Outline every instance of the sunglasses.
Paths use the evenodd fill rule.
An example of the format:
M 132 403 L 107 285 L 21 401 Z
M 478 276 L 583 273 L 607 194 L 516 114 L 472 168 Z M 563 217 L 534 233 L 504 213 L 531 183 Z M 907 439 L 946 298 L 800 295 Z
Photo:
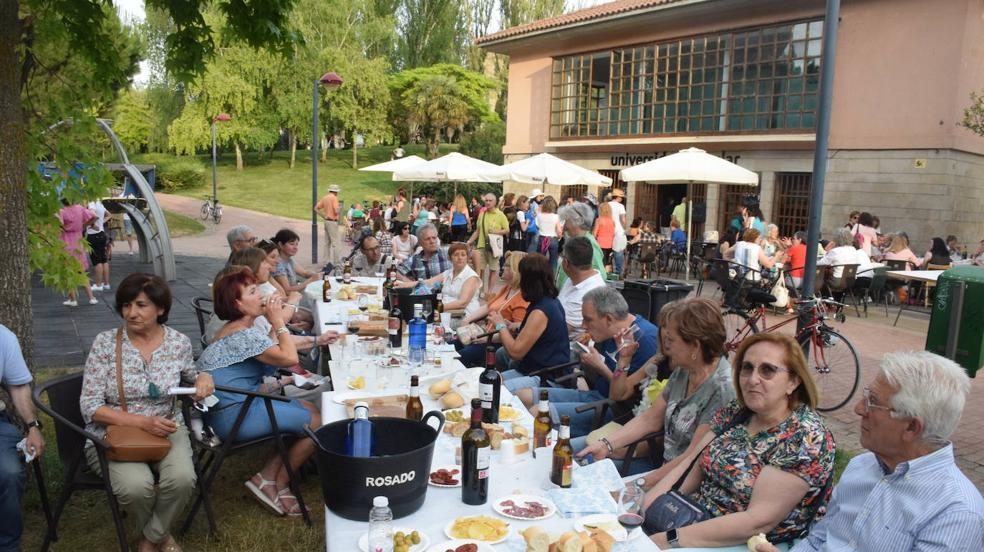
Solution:
M 779 367 L 766 363 L 760 365 L 756 368 L 754 365 L 749 362 L 744 362 L 740 368 L 739 375 L 742 378 L 750 378 L 757 368 L 760 378 L 767 381 L 774 379 L 779 372 L 789 372 L 788 368 Z

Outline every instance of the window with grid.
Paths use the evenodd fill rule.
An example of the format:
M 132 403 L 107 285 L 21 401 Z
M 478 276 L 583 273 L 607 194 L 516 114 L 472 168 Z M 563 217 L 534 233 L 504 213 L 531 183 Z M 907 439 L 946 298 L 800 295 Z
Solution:
M 759 131 L 799 129 L 811 130 L 815 127 L 823 26 L 822 19 L 767 26 L 616 49 L 606 52 L 556 58 L 553 63 L 550 137 L 555 138 L 578 136 L 602 136 Z
M 809 199 L 812 182 L 812 173 L 776 173 L 773 214 L 773 223 L 777 225 L 781 236 L 790 236 L 797 231 L 806 230 L 809 220 Z

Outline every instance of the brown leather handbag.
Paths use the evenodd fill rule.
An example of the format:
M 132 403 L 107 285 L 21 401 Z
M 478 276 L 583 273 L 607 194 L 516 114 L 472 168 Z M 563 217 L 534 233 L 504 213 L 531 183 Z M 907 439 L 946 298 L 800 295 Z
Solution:
M 109 460 L 120 462 L 157 462 L 166 457 L 171 447 L 170 441 L 166 438 L 154 435 L 138 427 L 115 425 L 108 425 L 104 439 L 109 448 L 106 454 Z M 127 407 L 122 378 L 122 327 L 116 331 L 116 377 L 121 409 L 127 413 Z

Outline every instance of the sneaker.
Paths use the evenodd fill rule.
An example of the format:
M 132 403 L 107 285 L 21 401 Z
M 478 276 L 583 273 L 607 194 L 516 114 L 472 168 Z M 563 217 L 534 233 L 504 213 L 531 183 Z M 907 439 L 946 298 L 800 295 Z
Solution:
M 72 300 L 70 299 L 65 301 L 62 304 L 66 306 L 73 307 L 79 306 L 76 300 Z
M 131 256 L 135 254 L 135 252 L 133 251 L 129 251 L 129 255 L 131 255 Z
M 102 290 L 104 291 L 108 291 L 111 289 L 111 285 L 107 283 L 102 286 Z
M 89 304 L 92 305 L 98 304 L 99 303 L 98 299 L 94 298 L 93 298 L 89 300 Z
M 97 285 L 92 285 L 91 288 L 92 291 L 102 291 L 103 289 L 102 285 L 101 285 L 95 284 Z

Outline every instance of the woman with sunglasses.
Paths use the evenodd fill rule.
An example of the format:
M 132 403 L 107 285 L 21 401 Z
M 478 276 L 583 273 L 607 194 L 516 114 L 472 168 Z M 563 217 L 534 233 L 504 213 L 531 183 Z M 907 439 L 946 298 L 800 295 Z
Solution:
M 409 224 L 401 221 L 394 223 L 394 234 L 391 240 L 392 257 L 399 263 L 401 263 L 413 255 L 418 245 L 418 238 L 411 233 Z
M 659 496 L 666 493 L 682 475 L 687 474 L 678 492 L 687 496 L 711 515 L 708 520 L 650 535 L 659 548 L 706 548 L 732 546 L 744 543 L 754 534 L 765 533 L 771 543 L 785 543 L 804 536 L 812 523 L 822 517 L 820 509 L 830 498 L 834 465 L 834 440 L 816 409 L 818 394 L 800 346 L 793 337 L 776 333 L 760 333 L 745 339 L 736 354 L 733 370 L 737 399 L 719 410 L 712 421 L 710 431 L 703 436 L 676 468 L 647 493 L 645 503 L 647 507 Z M 687 471 L 694 457 L 698 461 Z

